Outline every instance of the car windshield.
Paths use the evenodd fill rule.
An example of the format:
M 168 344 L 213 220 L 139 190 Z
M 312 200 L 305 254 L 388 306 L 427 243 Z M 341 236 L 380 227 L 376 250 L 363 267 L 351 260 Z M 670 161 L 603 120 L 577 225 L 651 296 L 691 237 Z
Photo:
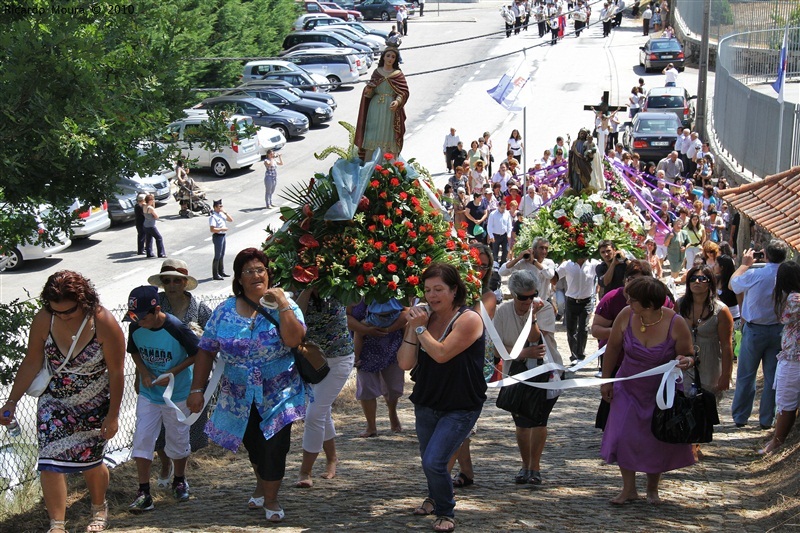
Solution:
M 680 108 L 684 108 L 684 99 L 680 96 L 668 96 L 652 96 L 648 97 L 647 105 L 648 109 Z
M 280 113 L 280 108 L 266 101 L 259 99 L 253 102 L 248 102 L 253 104 L 264 112 L 269 114 Z
M 298 96 L 288 90 L 282 89 L 275 89 L 271 92 L 283 98 L 292 103 L 299 101 L 300 99 Z
M 655 118 L 653 119 L 645 118 L 638 120 L 635 129 L 635 131 L 639 133 L 656 134 L 672 134 L 676 135 L 677 128 L 681 126 L 677 119 L 661 118 Z
M 658 52 L 669 51 L 673 51 L 677 52 L 681 50 L 680 44 L 675 41 L 655 41 L 651 43 L 651 50 Z

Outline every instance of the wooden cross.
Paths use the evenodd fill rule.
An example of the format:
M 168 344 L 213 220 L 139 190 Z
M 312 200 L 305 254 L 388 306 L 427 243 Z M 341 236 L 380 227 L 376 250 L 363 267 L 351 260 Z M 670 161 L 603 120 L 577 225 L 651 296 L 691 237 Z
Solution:
M 610 96 L 609 91 L 604 91 L 602 97 L 602 102 L 598 105 L 584 105 L 584 110 L 589 111 L 596 112 L 594 113 L 601 112 L 604 114 L 609 113 L 616 111 L 627 111 L 627 106 L 609 106 L 609 100 Z

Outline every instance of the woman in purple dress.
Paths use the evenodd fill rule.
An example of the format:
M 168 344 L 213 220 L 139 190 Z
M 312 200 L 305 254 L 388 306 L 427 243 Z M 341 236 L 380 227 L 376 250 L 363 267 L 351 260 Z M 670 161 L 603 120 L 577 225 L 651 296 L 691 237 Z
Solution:
M 651 432 L 651 422 L 661 375 L 604 384 L 601 388 L 602 398 L 612 405 L 601 444 L 601 456 L 607 463 L 618 463 L 623 481 L 622 492 L 609 503 L 620 505 L 639 499 L 635 481 L 635 472 L 647 473 L 647 502 L 656 505 L 661 504 L 658 487 L 662 473 L 694 464 L 691 445 L 665 443 L 656 439 Z M 616 377 L 627 377 L 646 371 L 676 359 L 681 370 L 692 368 L 694 363 L 693 352 L 691 333 L 685 321 L 672 310 L 662 307 L 669 291 L 662 282 L 651 277 L 642 276 L 628 282 L 625 289 L 629 306 L 622 311 L 614 321 L 603 362 L 603 378 L 610 377 L 615 367 L 620 367 Z

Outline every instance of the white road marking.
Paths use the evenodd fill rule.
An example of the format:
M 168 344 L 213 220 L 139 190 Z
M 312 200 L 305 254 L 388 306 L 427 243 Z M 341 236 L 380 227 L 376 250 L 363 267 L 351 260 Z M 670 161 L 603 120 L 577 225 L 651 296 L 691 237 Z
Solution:
M 469 79 L 468 77 L 468 81 L 473 81 L 475 78 L 474 74 L 473 77 L 472 75 Z
M 447 108 L 446 106 L 442 106 L 436 111 L 441 112 L 442 112 L 446 110 Z
M 195 247 L 193 246 L 195 245 L 190 245 L 192 246 L 188 246 L 177 251 L 172 253 L 173 256 L 179 255 Z
M 435 118 L 436 118 L 436 114 L 432 114 L 434 115 L 430 115 L 426 120 L 426 122 L 429 122 Z
M 139 267 L 127 271 L 123 274 L 111 278 L 115 281 L 116 281 L 129 277 L 130 275 L 144 270 L 144 267 Z
M 247 225 L 255 221 L 253 220 L 255 219 L 248 219 L 244 221 L 237 224 L 235 227 L 239 228 Z

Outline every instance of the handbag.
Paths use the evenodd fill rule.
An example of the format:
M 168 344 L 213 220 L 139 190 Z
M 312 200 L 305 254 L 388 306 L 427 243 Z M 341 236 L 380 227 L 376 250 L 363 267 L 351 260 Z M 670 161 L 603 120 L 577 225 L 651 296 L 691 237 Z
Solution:
M 547 393 L 545 389 L 519 383 L 502 387 L 497 397 L 496 406 L 508 412 L 534 420 L 539 419 L 543 415 Z M 513 360 L 508 373 L 514 375 L 527 370 L 525 361 Z M 532 382 L 547 382 L 549 378 L 549 372 L 526 380 Z
M 693 396 L 686 396 L 683 391 L 675 391 L 673 406 L 663 410 L 656 406 L 652 416 L 651 430 L 655 438 L 663 442 L 679 444 L 704 443 L 711 442 L 713 438 L 713 426 L 720 423 L 714 394 L 702 388 L 699 373 L 697 369 L 698 353 L 697 348 L 695 352 L 694 381 L 693 385 L 697 393 Z
M 71 358 L 78 340 L 80 337 L 89 317 L 87 313 L 77 333 L 74 337 L 69 350 L 62 364 L 54 371 L 45 354 L 42 367 L 36 375 L 26 391 L 26 394 L 33 397 L 39 397 L 46 391 L 53 377 L 59 373 L 64 368 Z
M 302 379 L 309 384 L 319 384 L 327 375 L 331 371 L 323 350 L 315 343 L 304 338 L 298 346 L 291 349 L 295 361 L 295 365 Z M 241 297 L 252 307 L 276 327 L 280 333 L 279 322 L 272 317 L 262 306 L 258 305 L 243 295 Z

